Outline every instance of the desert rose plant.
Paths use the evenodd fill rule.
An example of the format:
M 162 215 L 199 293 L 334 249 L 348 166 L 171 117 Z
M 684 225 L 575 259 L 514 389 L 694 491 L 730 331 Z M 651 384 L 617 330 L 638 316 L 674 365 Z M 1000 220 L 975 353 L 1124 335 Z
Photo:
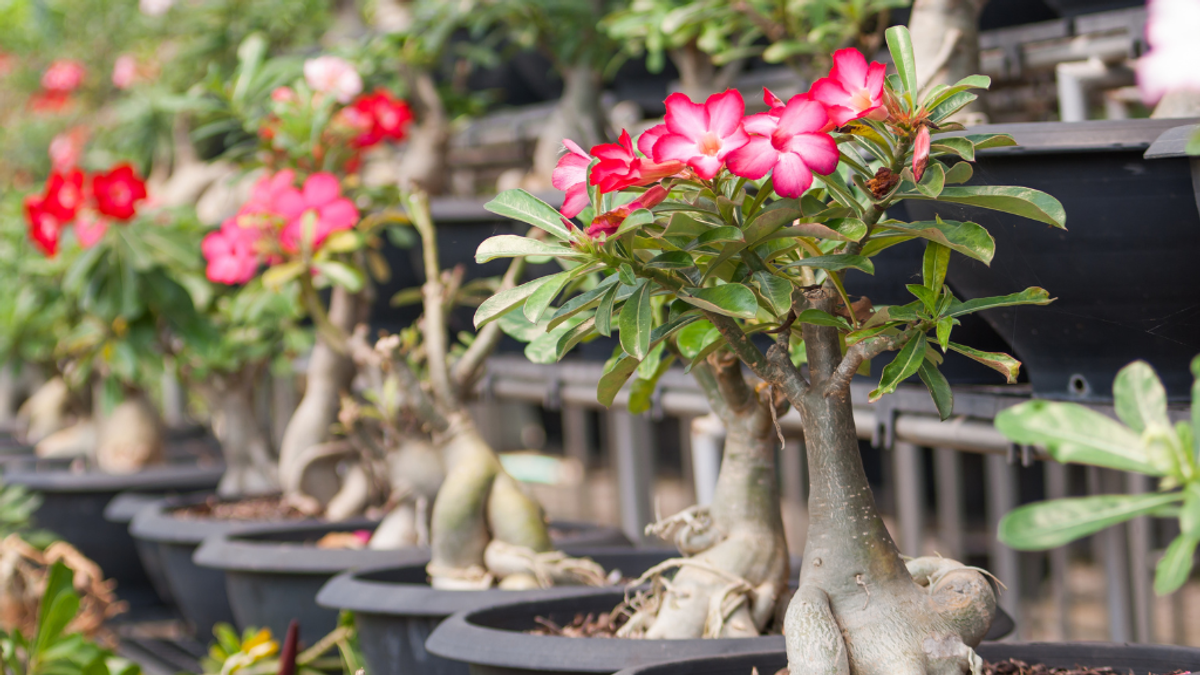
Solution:
M 766 93 L 769 112 L 745 117 L 742 96 L 730 90 L 698 104 L 679 94 L 668 98 L 666 122 L 633 139 L 566 156 L 559 185 L 575 189 L 562 213 L 520 190 L 501 194 L 488 208 L 543 229 L 552 240 L 495 236 L 480 246 L 476 259 L 551 255 L 570 269 L 493 296 L 475 315 L 480 326 L 516 312 L 550 338 L 541 343 L 554 359 L 585 339 L 618 333 L 620 344 L 599 382 L 598 398 L 606 406 L 636 372 L 631 395 L 651 388 L 664 367 L 640 368 L 657 358 L 682 357 L 699 378 L 730 433 L 717 496 L 703 524 L 685 516 L 672 526 L 692 557 L 639 620 L 646 635 L 678 635 L 684 622 L 708 635 L 740 635 L 760 630 L 776 612 L 787 561 L 775 541 L 779 505 L 773 486 L 772 420 L 788 406 L 798 408 L 804 427 L 810 475 L 809 526 L 799 589 L 786 608 L 784 631 L 792 673 L 978 672 L 982 662 L 972 649 L 989 628 L 995 608 L 995 593 L 985 573 L 945 558 L 902 559 L 879 515 L 863 470 L 851 406 L 850 381 L 873 357 L 895 351 L 869 398 L 875 401 L 915 374 L 926 384 L 943 418 L 952 414 L 952 391 L 938 369 L 944 352 L 955 351 L 995 368 L 1012 382 L 1020 364 L 1008 355 L 982 352 L 952 341 L 956 317 L 992 307 L 1050 302 L 1046 291 L 1034 287 L 1005 297 L 960 299 L 944 283 L 952 253 L 990 263 L 995 242 L 977 223 L 940 220 L 909 223 L 888 218 L 888 208 L 903 200 L 930 200 L 1007 211 L 1061 228 L 1066 218 L 1057 199 L 1027 188 L 967 185 L 976 150 L 1014 143 L 1008 136 L 967 134 L 946 119 L 990 83 L 979 75 L 950 86 L 918 88 L 908 31 L 898 26 L 886 34 L 897 72 L 890 75 L 851 49 L 834 54 L 834 70 L 808 92 L 783 102 Z M 850 295 L 855 274 L 874 272 L 873 257 L 886 248 L 915 240 L 925 244 L 921 283 L 908 284 L 913 302 L 877 308 Z M 736 361 L 748 367 L 759 383 L 750 384 Z

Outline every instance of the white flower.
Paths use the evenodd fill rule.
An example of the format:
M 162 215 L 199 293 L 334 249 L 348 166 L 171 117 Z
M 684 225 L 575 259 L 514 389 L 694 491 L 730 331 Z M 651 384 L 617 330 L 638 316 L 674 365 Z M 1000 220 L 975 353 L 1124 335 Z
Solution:
M 1152 49 L 1137 64 L 1138 85 L 1147 104 L 1153 104 L 1169 91 L 1178 90 L 1200 91 L 1200 30 L 1200 0 L 1149 0 L 1146 28 L 1147 41 Z
M 352 65 L 342 58 L 327 55 L 305 61 L 304 73 L 307 83 L 313 90 L 334 96 L 342 104 L 348 103 L 358 94 L 362 91 L 362 82 L 361 78 Z
M 140 11 L 144 14 L 150 16 L 160 16 L 166 13 L 174 4 L 176 0 L 140 0 L 139 5 Z

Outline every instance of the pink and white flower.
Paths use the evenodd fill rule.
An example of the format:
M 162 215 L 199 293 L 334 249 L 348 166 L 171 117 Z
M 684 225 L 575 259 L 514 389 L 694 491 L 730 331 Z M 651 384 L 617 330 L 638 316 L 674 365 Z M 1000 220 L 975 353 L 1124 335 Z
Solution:
M 49 92 L 66 93 L 73 92 L 81 85 L 85 75 L 84 66 L 77 60 L 61 59 L 53 62 L 43 74 L 41 81 L 42 87 Z
M 776 115 L 774 111 L 750 116 L 744 122 L 744 129 L 750 133 L 749 141 L 731 153 L 728 158 L 729 170 L 736 175 L 755 180 L 772 173 L 772 182 L 775 192 L 783 197 L 798 198 L 812 185 L 814 172 L 826 176 L 835 170 L 839 160 L 838 146 L 825 130 L 829 121 L 825 105 L 802 96 L 795 96 Z
M 328 173 L 314 173 L 307 178 L 302 189 L 289 187 L 275 196 L 272 210 L 287 221 L 280 235 L 280 242 L 284 249 L 293 253 L 299 251 L 304 232 L 306 219 L 312 219 L 311 245 L 314 250 L 320 247 L 328 236 L 337 231 L 351 229 L 358 222 L 359 212 L 351 200 L 341 196 L 341 185 L 336 176 Z
M 209 233 L 202 242 L 202 251 L 207 261 L 206 275 L 212 282 L 228 284 L 244 284 L 251 280 L 257 272 L 260 262 L 257 245 L 262 232 L 258 228 L 239 226 L 236 217 L 225 221 L 219 230 Z
M 834 64 L 828 76 L 817 80 L 810 89 L 809 95 L 829 108 L 829 116 L 834 126 L 841 126 L 851 121 L 862 118 L 877 120 L 887 119 L 888 112 L 883 102 L 883 91 L 887 66 L 876 61 L 868 65 L 865 57 L 854 48 L 846 48 L 833 53 Z
M 1151 50 L 1137 62 L 1137 80 L 1144 101 L 1148 104 L 1154 104 L 1170 91 L 1179 90 L 1200 91 L 1200 70 L 1197 66 L 1200 61 L 1200 3 L 1195 0 L 1149 0 L 1147 7 L 1146 37 Z
M 592 160 L 591 156 L 585 152 L 574 142 L 569 139 L 563 139 L 567 151 L 559 160 L 552 174 L 552 186 L 566 193 L 561 213 L 568 218 L 572 218 L 579 214 L 590 202 L 587 187 L 587 169 Z
M 363 85 L 361 78 L 351 63 L 339 57 L 327 55 L 305 61 L 303 69 L 307 84 L 315 91 L 333 96 L 337 101 L 344 104 L 348 103 L 362 91 Z
M 112 82 L 115 87 L 122 90 L 127 89 L 132 86 L 137 77 L 137 63 L 135 57 L 125 54 L 120 56 L 115 60 L 112 75 Z
M 653 143 L 652 156 L 656 162 L 681 161 L 693 169 L 700 178 L 710 181 L 720 171 L 728 155 L 747 143 L 749 138 L 741 126 L 746 106 L 739 92 L 733 89 L 709 97 L 704 104 L 697 104 L 681 93 L 674 93 L 666 99 L 665 132 Z

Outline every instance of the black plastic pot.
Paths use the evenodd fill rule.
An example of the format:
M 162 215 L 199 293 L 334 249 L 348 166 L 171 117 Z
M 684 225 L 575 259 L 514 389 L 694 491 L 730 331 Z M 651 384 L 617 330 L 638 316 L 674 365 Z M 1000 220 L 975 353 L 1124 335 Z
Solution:
M 434 589 L 429 586 L 424 565 L 410 565 L 343 573 L 333 578 L 317 595 L 317 604 L 327 607 L 354 611 L 359 640 L 369 672 L 373 675 L 467 675 L 467 664 L 445 658 L 426 650 L 426 639 L 443 620 L 455 613 L 520 600 L 548 600 L 569 598 L 573 601 L 600 595 L 609 612 L 616 604 L 612 590 L 583 587 L 569 587 L 524 591 L 487 590 L 483 591 L 451 591 Z M 662 561 L 679 555 L 674 549 L 568 549 L 569 554 L 590 557 L 607 569 L 619 569 L 625 576 L 636 576 Z
M 36 462 L 5 465 L 3 480 L 8 483 L 22 485 L 42 495 L 42 504 L 34 515 L 36 524 L 57 534 L 99 565 L 107 577 L 117 580 L 117 595 L 134 607 L 147 607 L 161 604 L 165 600 L 157 595 L 125 524 L 111 522 L 104 517 L 106 507 L 119 493 L 128 492 L 154 494 L 180 493 L 215 488 L 223 472 L 222 466 L 200 466 L 193 463 L 152 467 L 135 474 L 117 475 L 90 472 L 78 473 L 71 471 L 67 462 L 41 460 Z
M 968 133 L 1009 133 L 1022 145 L 978 152 L 972 184 L 1028 186 L 1048 193 L 1062 201 L 1067 217 L 1068 232 L 1009 214 L 930 201 L 908 201 L 908 211 L 916 219 L 970 220 L 985 226 L 996 240 L 996 255 L 990 267 L 957 255 L 947 280 L 962 299 L 1006 294 L 1041 285 L 1058 299 L 1050 306 L 1003 308 L 981 313 L 1025 363 L 1035 395 L 1100 401 L 1111 397 L 1111 382 L 1118 369 L 1137 358 L 1146 359 L 1157 369 L 1172 398 L 1187 398 L 1192 380 L 1187 364 L 1200 350 L 1200 220 L 1188 159 L 1176 156 L 1148 159 L 1142 156 L 1161 134 L 1181 124 L 1182 120 L 1125 120 L 1115 121 L 974 126 Z
M 123 492 L 113 498 L 105 508 L 104 513 L 105 520 L 121 527 L 133 541 L 138 557 L 155 592 L 162 602 L 167 605 L 173 605 L 173 601 L 161 558 L 156 544 L 133 538 L 128 534 L 129 526 L 136 514 L 142 509 L 168 496 L 161 493 L 149 493 Z
M 441 623 L 425 643 L 430 653 L 467 664 L 471 675 L 484 675 L 613 673 L 624 668 L 700 656 L 713 656 L 783 649 L 783 637 L 779 635 L 745 638 L 676 640 L 626 640 L 586 639 L 532 635 L 524 632 L 535 627 L 539 616 L 563 626 L 579 614 L 609 612 L 622 601 L 624 593 L 610 591 L 581 598 L 560 598 L 510 602 L 457 613 Z M 1011 618 L 1000 612 L 989 633 L 989 637 L 1002 637 L 1013 629 Z M 761 672 L 771 674 L 775 669 Z
M 1090 642 L 1068 642 L 1058 643 L 986 642 L 977 647 L 977 652 L 987 661 L 998 662 L 1013 658 L 1032 664 L 1040 663 L 1050 667 L 1111 667 L 1115 672 L 1152 673 L 1164 673 L 1194 670 L 1200 666 L 1200 650 L 1194 648 L 1163 645 L 1139 645 Z M 617 675 L 747 675 L 754 668 L 764 675 L 769 675 L 787 666 L 787 655 L 782 649 L 764 652 L 681 659 L 669 662 L 632 667 L 619 671 Z

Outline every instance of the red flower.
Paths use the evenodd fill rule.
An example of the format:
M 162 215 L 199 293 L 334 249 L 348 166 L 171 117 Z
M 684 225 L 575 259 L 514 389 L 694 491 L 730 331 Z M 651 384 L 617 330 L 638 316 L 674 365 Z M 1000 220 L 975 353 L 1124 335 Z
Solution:
M 774 111 L 750 116 L 745 120 L 744 129 L 752 134 L 749 141 L 728 156 L 729 169 L 736 175 L 757 180 L 772 171 L 772 181 L 776 193 L 783 197 L 798 198 L 811 186 L 814 172 L 827 175 L 835 169 L 839 160 L 838 146 L 830 136 L 822 131 L 828 125 L 828 116 L 824 106 L 803 96 L 796 96 L 776 115 Z
M 552 186 L 566 193 L 561 213 L 568 218 L 572 218 L 579 214 L 590 202 L 587 187 L 587 169 L 592 160 L 591 156 L 585 152 L 574 142 L 564 138 L 563 142 L 568 151 L 559 160 L 552 174 Z
M 41 79 L 41 85 L 46 90 L 52 92 L 70 93 L 77 89 L 82 83 L 85 73 L 84 67 L 79 61 L 62 59 L 54 61 L 44 73 Z
M 72 99 L 68 92 L 56 91 L 43 91 L 35 94 L 29 99 L 29 106 L 32 111 L 37 112 L 55 113 L 63 111 L 71 105 Z
M 929 129 L 927 126 L 922 125 L 919 130 L 915 139 L 913 149 L 913 155 L 912 170 L 915 182 L 920 182 L 929 159 L 931 140 Z
M 627 131 L 623 130 L 617 143 L 598 145 L 592 148 L 591 153 L 600 160 L 592 169 L 589 178 L 589 184 L 599 186 L 601 192 L 607 193 L 621 190 L 631 186 L 646 185 L 677 173 L 684 168 L 684 163 L 680 161 L 653 162 L 634 153 L 632 141 Z
M 686 96 L 680 93 L 673 94 L 666 99 L 667 110 L 665 120 L 667 131 L 653 145 L 653 157 L 658 163 L 673 160 L 685 162 L 702 178 L 708 180 L 716 176 L 724 164 L 725 158 L 732 152 L 750 140 L 742 127 L 745 105 L 740 93 L 732 89 L 709 97 L 703 105 L 694 103 Z
M 829 107 L 829 116 L 835 126 L 841 126 L 851 121 L 864 117 L 874 120 L 883 120 L 889 116 L 883 104 L 883 93 L 886 65 L 876 62 L 868 65 L 864 56 L 854 48 L 847 48 L 835 52 L 833 56 L 834 65 L 828 77 L 817 80 L 810 89 L 811 97 Z
M 661 185 L 654 185 L 633 202 L 616 208 L 596 217 L 585 232 L 590 237 L 595 238 L 601 235 L 610 236 L 615 233 L 626 218 L 635 211 L 641 209 L 649 209 L 661 203 L 668 195 L 669 191 Z
M 46 191 L 41 201 L 42 208 L 53 215 L 63 226 L 75 218 L 84 201 L 84 175 L 80 170 L 74 169 L 64 172 L 52 172 L 46 184 Z
M 53 213 L 45 208 L 44 199 L 35 195 L 31 195 L 25 198 L 25 207 L 31 240 L 49 257 L 54 257 L 57 253 L 62 223 Z
M 136 212 L 136 203 L 146 198 L 147 194 L 145 184 L 129 164 L 120 164 L 106 173 L 95 175 L 92 179 L 92 188 L 97 210 L 103 214 L 119 220 L 129 220 Z
M 353 146 L 362 148 L 370 147 L 386 140 L 398 142 L 406 138 L 406 127 L 415 118 L 406 101 L 396 99 L 387 91 L 380 89 L 371 94 L 359 97 L 346 111 L 351 111 L 351 120 L 355 113 L 370 124 L 368 130 L 353 141 Z
M 359 212 L 350 199 L 341 196 L 341 187 L 337 177 L 328 173 L 314 173 L 307 178 L 302 191 L 290 186 L 278 194 L 274 201 L 273 212 L 288 220 L 281 233 L 280 242 L 286 251 L 295 252 L 299 250 L 306 216 L 310 213 L 315 218 L 312 245 L 313 249 L 319 248 L 327 237 L 334 232 L 351 228 L 358 222 Z

